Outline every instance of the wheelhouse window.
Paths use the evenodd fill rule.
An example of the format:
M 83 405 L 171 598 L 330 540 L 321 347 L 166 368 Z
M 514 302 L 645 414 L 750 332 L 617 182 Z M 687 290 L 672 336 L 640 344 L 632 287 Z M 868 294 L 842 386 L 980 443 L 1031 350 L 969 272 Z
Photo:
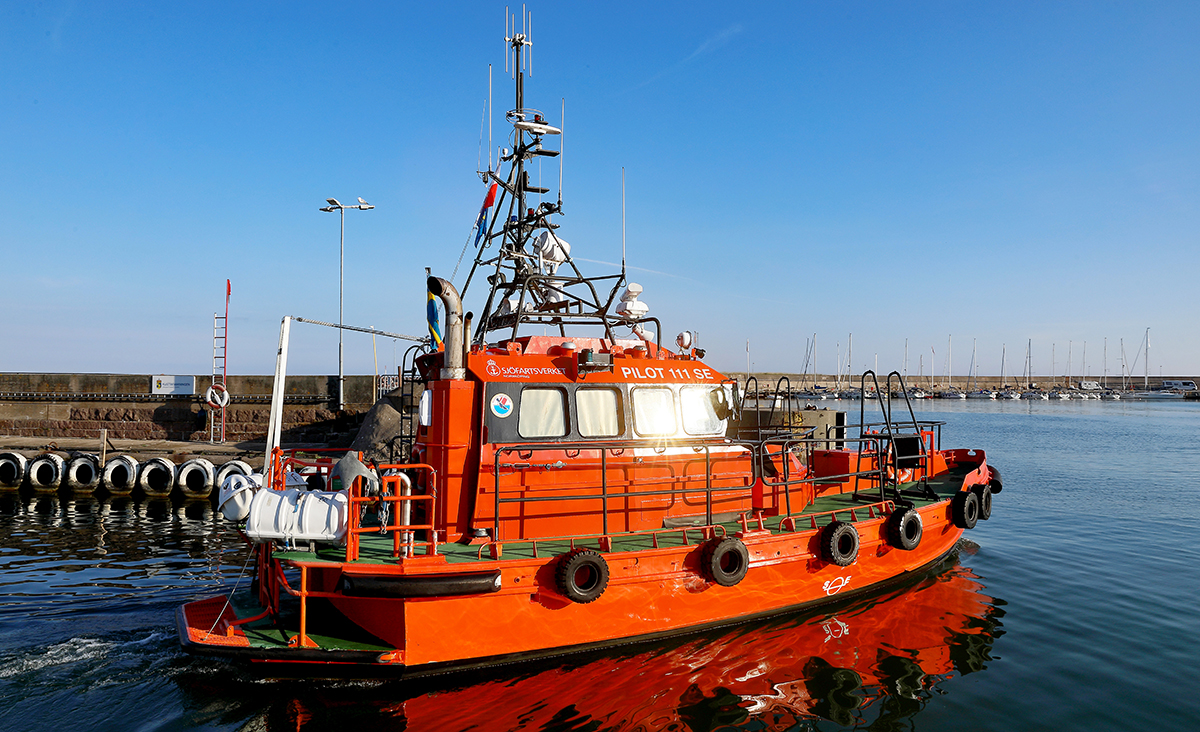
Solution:
M 576 402 L 579 434 L 584 437 L 618 437 L 623 431 L 620 415 L 618 393 L 615 389 L 600 388 L 598 389 L 579 389 L 576 393 Z
M 683 386 L 680 393 L 684 431 L 689 435 L 702 436 L 724 434 L 725 426 L 722 417 L 717 414 L 719 409 L 727 413 L 728 396 L 722 387 L 704 386 Z
M 522 438 L 537 438 L 562 437 L 567 434 L 564 391 L 553 388 L 526 388 L 521 393 L 521 399 L 518 416 L 518 432 Z
M 673 392 L 670 388 L 656 387 L 640 387 L 632 390 L 632 401 L 635 431 L 641 436 L 670 436 L 675 434 L 677 429 Z

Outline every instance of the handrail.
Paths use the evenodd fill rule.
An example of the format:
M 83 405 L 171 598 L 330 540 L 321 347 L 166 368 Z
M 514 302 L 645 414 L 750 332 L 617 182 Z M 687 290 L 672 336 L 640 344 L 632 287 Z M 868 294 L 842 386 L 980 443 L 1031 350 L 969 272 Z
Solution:
M 607 463 L 609 451 L 632 449 L 628 442 L 607 443 L 596 442 L 591 443 L 564 443 L 501 445 L 496 447 L 493 456 L 493 467 L 495 499 L 493 524 L 491 537 L 494 542 L 499 540 L 500 518 L 500 507 L 502 503 L 521 503 L 574 500 L 602 500 L 602 532 L 608 534 L 608 502 L 609 498 L 642 497 L 696 493 L 699 489 L 671 489 L 615 493 L 609 493 Z M 500 467 L 512 467 L 520 469 L 535 467 L 554 469 L 567 466 L 561 462 L 536 465 L 529 463 L 500 464 L 501 454 L 528 452 L 552 450 L 586 450 L 600 450 L 601 471 L 600 494 L 506 498 L 500 496 Z M 722 438 L 718 441 L 688 442 L 684 441 L 655 447 L 663 452 L 670 447 L 691 447 L 697 454 L 703 449 L 705 470 L 704 475 L 705 487 L 706 523 L 712 524 L 712 447 L 743 447 L 753 457 L 756 451 L 752 442 Z M 690 482 L 684 473 L 674 479 Z M 738 490 L 735 486 L 717 490 Z M 753 484 L 742 490 L 753 489 Z
M 739 493 L 753 497 L 760 488 L 784 488 L 782 500 L 787 513 L 792 513 L 790 486 L 815 485 L 817 481 L 855 479 L 855 483 L 864 478 L 882 487 L 886 481 L 886 465 L 876 457 L 883 453 L 880 444 L 885 437 L 868 433 L 862 437 L 846 437 L 844 442 L 869 443 L 873 448 L 859 450 L 874 459 L 875 465 L 871 469 L 818 477 L 807 470 L 793 478 L 791 464 L 787 457 L 797 447 L 806 447 L 811 457 L 811 448 L 828 440 L 812 437 L 775 437 L 757 442 L 733 439 L 684 441 L 656 446 L 664 462 L 677 460 L 678 456 L 661 455 L 668 448 L 691 448 L 698 456 L 703 453 L 704 487 L 689 485 L 700 481 L 700 475 L 687 472 L 687 462 L 679 474 L 646 481 L 655 484 L 668 483 L 685 487 L 633 490 L 637 480 L 627 480 L 625 489 L 614 492 L 608 478 L 609 459 L 623 454 L 632 445 L 625 441 L 601 442 L 523 443 L 497 445 L 492 456 L 493 490 L 493 518 L 490 537 L 493 543 L 500 541 L 501 505 L 573 501 L 600 501 L 603 508 L 600 512 L 602 535 L 609 535 L 608 500 L 615 499 L 705 493 L 705 524 L 713 524 L 713 493 Z M 597 469 L 600 473 L 599 491 L 573 492 L 565 495 L 502 497 L 501 476 L 524 470 Z M 751 460 L 748 486 L 713 487 L 713 465 L 716 460 L 714 448 L 743 448 Z M 543 454 L 550 452 L 578 453 L 585 449 L 598 454 L 596 459 L 566 462 Z M 777 454 L 782 457 L 782 480 L 768 480 L 763 465 Z M 503 461 L 502 457 L 516 453 L 521 461 Z M 769 452 L 772 446 L 779 446 L 780 453 Z M 543 453 L 535 462 L 534 453 Z
M 403 543 L 405 558 L 414 556 L 416 546 L 424 546 L 426 555 L 437 555 L 436 506 L 436 470 L 429 464 L 391 464 L 379 466 L 379 470 L 414 470 L 427 472 L 426 492 L 421 494 L 401 495 L 399 489 L 407 477 L 397 474 L 381 476 L 380 494 L 376 496 L 362 496 L 362 479 L 355 480 L 349 489 L 349 519 L 346 544 L 346 562 L 355 561 L 359 558 L 360 545 L 359 534 L 392 532 L 392 557 L 400 557 Z M 384 504 L 404 504 L 418 501 L 427 502 L 426 524 L 400 524 L 400 511 L 389 511 L 389 517 L 395 520 L 391 523 L 384 522 L 380 527 L 362 527 L 360 513 L 355 507 L 380 502 Z M 427 532 L 428 541 L 415 541 L 414 531 L 423 530 Z M 389 486 L 393 492 L 391 496 L 387 494 Z

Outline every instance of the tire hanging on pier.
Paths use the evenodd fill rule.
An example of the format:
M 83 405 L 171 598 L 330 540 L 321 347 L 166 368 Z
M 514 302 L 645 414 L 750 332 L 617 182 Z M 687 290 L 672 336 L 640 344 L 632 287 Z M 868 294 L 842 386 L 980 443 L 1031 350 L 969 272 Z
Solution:
M 740 539 L 733 537 L 725 537 L 720 539 L 713 538 L 705 545 L 702 562 L 705 575 L 720 586 L 736 586 L 746 575 L 749 567 L 749 550 Z
M 28 460 L 23 454 L 15 452 L 0 453 L 0 489 L 13 490 L 20 488 L 25 481 L 28 465 Z
M 93 454 L 76 454 L 67 464 L 65 474 L 65 483 L 67 488 L 77 493 L 92 493 L 100 483 L 101 475 L 101 470 L 98 456 Z
M 219 489 L 231 475 L 250 475 L 253 471 L 250 465 L 241 460 L 235 459 L 227 462 L 218 468 L 215 475 L 215 485 Z
M 168 497 L 176 484 L 176 466 L 165 458 L 157 457 L 149 460 L 145 463 L 140 471 L 138 479 L 138 485 L 147 496 L 154 497 Z
M 920 514 L 910 506 L 901 506 L 890 515 L 887 522 L 887 534 L 889 542 L 897 548 L 908 551 L 914 550 L 919 546 L 923 532 L 923 524 Z
M 103 466 L 102 481 L 103 485 L 110 494 L 116 496 L 125 496 L 130 495 L 137 484 L 139 463 L 136 459 L 128 455 L 119 455 L 109 460 Z
M 559 561 L 556 573 L 556 581 L 559 592 L 572 601 L 581 604 L 591 603 L 600 597 L 605 590 L 609 579 L 609 569 L 603 557 L 595 551 L 588 549 L 576 548 Z
M 58 490 L 64 476 L 64 461 L 61 456 L 51 453 L 47 453 L 37 457 L 29 464 L 28 475 L 29 482 L 36 492 L 53 492 Z
M 212 462 L 204 458 L 194 458 L 182 464 L 178 471 L 176 481 L 182 493 L 188 498 L 207 498 L 212 492 L 215 482 L 215 470 Z
M 826 561 L 841 567 L 849 566 L 856 560 L 860 544 L 858 532 L 852 524 L 840 521 L 834 521 L 823 529 L 820 535 L 822 554 Z
M 962 490 L 955 494 L 951 502 L 952 521 L 955 526 L 964 529 L 973 529 L 979 519 L 980 507 L 978 496 L 970 490 Z

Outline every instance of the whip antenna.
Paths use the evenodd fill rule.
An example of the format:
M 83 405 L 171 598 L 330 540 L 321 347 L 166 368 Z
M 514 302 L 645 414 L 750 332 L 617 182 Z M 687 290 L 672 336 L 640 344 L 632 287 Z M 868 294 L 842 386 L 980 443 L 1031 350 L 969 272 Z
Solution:
M 562 195 L 563 185 L 563 159 L 565 155 L 565 97 L 562 100 L 562 108 L 560 120 L 560 129 L 561 131 L 559 145 L 560 176 L 559 183 L 558 208 L 561 213 L 563 199 Z
M 492 167 L 492 65 L 488 63 L 487 68 L 487 167 L 488 173 L 491 173 Z M 504 53 L 504 59 L 509 58 L 508 54 Z
M 621 179 L 621 199 L 622 221 L 622 279 L 626 272 L 626 224 L 625 201 L 625 168 L 622 166 Z

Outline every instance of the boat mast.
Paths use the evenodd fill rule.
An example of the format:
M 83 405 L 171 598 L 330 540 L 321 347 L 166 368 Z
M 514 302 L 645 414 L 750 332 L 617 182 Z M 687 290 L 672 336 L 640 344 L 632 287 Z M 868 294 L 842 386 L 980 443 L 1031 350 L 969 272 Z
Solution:
M 1006 389 L 1005 369 L 1006 365 L 1006 345 L 1002 343 L 1002 358 L 1001 373 L 1002 389 Z
M 947 373 L 949 384 L 949 388 L 953 391 L 952 361 L 952 333 L 948 337 Z
M 1149 333 L 1149 327 L 1147 327 L 1145 335 L 1145 349 L 1144 372 L 1144 390 L 1148 390 L 1148 368 L 1150 360 L 1149 355 L 1150 348 Z

